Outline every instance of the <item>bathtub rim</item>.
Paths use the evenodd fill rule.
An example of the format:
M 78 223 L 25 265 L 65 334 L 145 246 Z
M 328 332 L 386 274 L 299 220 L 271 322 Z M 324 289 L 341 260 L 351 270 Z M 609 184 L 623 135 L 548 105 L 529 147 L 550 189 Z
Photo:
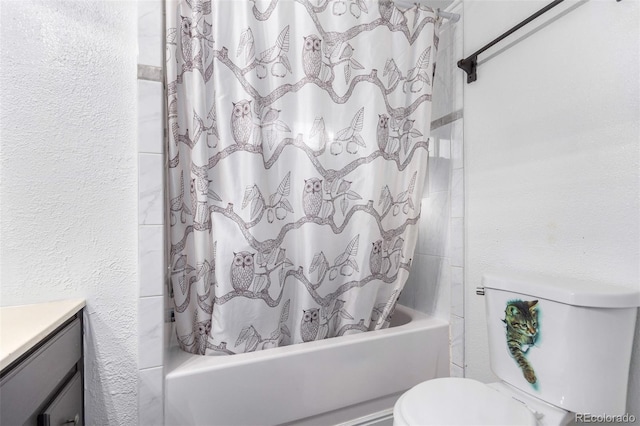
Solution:
M 427 328 L 436 328 L 449 325 L 449 321 L 397 304 L 396 311 L 411 318 L 408 323 L 384 329 L 342 336 L 310 342 L 274 348 L 253 352 L 236 354 L 231 356 L 212 356 L 192 354 L 184 351 L 176 345 L 172 345 L 167 352 L 167 358 L 165 366 L 165 381 L 175 377 L 211 371 L 232 366 L 237 366 L 271 358 L 292 356 L 329 348 L 333 348 L 355 344 L 360 342 L 371 341 L 384 338 L 390 334 L 399 335 L 412 333 Z

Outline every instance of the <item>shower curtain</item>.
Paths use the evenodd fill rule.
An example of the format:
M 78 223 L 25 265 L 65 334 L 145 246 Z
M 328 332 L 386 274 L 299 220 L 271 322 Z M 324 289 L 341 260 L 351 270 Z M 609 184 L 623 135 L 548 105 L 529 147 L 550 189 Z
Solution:
M 432 10 L 419 5 L 403 10 L 390 1 L 352 0 L 176 0 L 167 2 L 166 65 L 167 74 L 169 230 L 170 285 L 175 307 L 177 339 L 182 350 L 203 355 L 236 354 L 386 327 L 409 272 L 416 240 L 423 181 L 427 172 L 428 139 L 438 22 Z

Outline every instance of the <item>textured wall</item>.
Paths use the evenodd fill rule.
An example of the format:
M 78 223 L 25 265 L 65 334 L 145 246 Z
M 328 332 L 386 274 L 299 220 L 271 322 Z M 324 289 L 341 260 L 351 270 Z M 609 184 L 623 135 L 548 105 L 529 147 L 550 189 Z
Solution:
M 2 138 L 1 190 L 2 237 L 0 241 L 1 305 L 29 303 L 72 297 L 83 297 L 87 299 L 86 372 L 87 424 L 137 424 L 137 418 L 137 338 L 137 228 L 136 109 L 136 2 L 112 2 L 1 1 L 0 126 Z
M 466 256 L 466 355 L 468 376 L 486 381 L 496 379 L 490 374 L 483 300 L 473 293 L 485 270 L 507 268 L 604 281 L 637 288 L 640 282 L 639 181 L 639 65 L 640 15 L 638 2 L 592 1 L 566 2 L 528 28 L 525 33 L 571 6 L 575 9 L 478 67 L 478 81 L 465 86 Z M 468 55 L 500 33 L 540 8 L 545 2 L 465 1 L 465 51 Z M 630 388 L 629 411 L 638 417 L 640 413 L 640 343 L 636 334 Z M 585 348 L 599 342 L 584 342 Z

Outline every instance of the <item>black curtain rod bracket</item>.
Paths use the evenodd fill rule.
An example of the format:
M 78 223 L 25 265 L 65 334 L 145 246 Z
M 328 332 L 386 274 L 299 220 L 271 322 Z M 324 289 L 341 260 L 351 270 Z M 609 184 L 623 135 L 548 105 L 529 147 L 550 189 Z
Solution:
M 457 62 L 457 66 L 461 69 L 465 71 L 467 75 L 467 84 L 477 80 L 477 56 L 472 55 L 464 59 L 462 59 Z

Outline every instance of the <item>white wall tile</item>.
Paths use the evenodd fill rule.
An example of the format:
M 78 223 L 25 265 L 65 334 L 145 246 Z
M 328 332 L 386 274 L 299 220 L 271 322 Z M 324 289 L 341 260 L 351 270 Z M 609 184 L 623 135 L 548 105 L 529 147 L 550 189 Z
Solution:
M 462 85 L 456 84 L 464 74 L 457 66 L 457 62 L 462 56 L 462 42 L 461 35 L 463 26 L 461 21 L 454 23 L 446 20 L 441 27 L 439 35 L 440 38 L 436 60 L 436 74 L 434 79 L 433 92 L 433 118 L 437 119 L 442 117 L 461 108 Z M 461 14 L 462 9 L 461 5 L 447 11 L 455 13 Z
M 163 30 L 163 0 L 138 0 L 138 63 L 146 65 L 163 66 L 163 42 L 162 38 Z
M 417 292 L 420 287 L 427 287 L 426 279 L 427 280 L 428 269 L 426 262 L 427 256 L 416 253 L 413 258 L 411 270 L 408 278 L 401 295 L 400 299 L 400 303 L 405 304 L 403 301 L 407 302 L 406 305 L 408 306 L 426 313 L 424 309 L 425 303 L 419 303 L 418 299 Z M 420 295 L 424 298 L 424 290 Z M 420 305 L 422 309 L 419 308 Z
M 415 268 L 418 279 L 413 283 L 416 287 L 415 298 L 415 303 L 416 309 L 422 312 L 430 314 L 434 314 L 437 307 L 437 301 L 439 297 L 441 283 L 439 279 L 443 269 L 442 258 L 431 256 L 418 255 L 415 259 L 416 263 Z
M 416 284 L 412 282 L 417 281 L 417 272 L 414 272 L 414 268 L 412 266 L 412 270 L 401 292 L 398 302 L 402 305 L 406 306 L 413 309 L 416 309 L 416 299 L 415 295 L 416 291 Z M 415 254 L 413 263 L 411 265 L 415 265 L 415 257 L 419 255 Z
M 446 320 L 449 318 L 450 304 L 449 284 L 450 278 L 450 271 L 448 258 L 416 254 L 413 259 L 411 272 L 399 300 L 401 304 L 411 307 L 422 312 L 442 318 Z
M 148 224 L 159 225 L 164 224 L 164 214 L 163 209 L 164 205 L 163 180 L 163 156 L 160 154 L 139 154 L 139 205 L 138 203 L 139 224 L 150 225 Z
M 153 81 L 138 80 L 138 152 L 153 153 L 162 153 L 164 150 L 163 127 L 163 90 L 162 83 Z
M 162 367 L 151 368 L 139 370 L 138 401 L 139 415 L 138 424 L 142 426 L 160 426 L 164 424 L 163 407 L 163 382 L 164 376 Z
M 139 369 L 161 366 L 163 362 L 163 335 L 164 331 L 163 314 L 164 301 L 162 296 L 156 296 L 152 297 L 144 297 L 139 299 L 138 312 L 138 344 L 138 365 Z
M 450 329 L 451 347 L 451 362 L 459 366 L 464 367 L 464 318 L 453 315 L 451 317 Z
M 453 96 L 452 109 L 455 111 L 463 109 L 464 105 L 463 100 L 464 87 L 466 83 L 466 79 L 467 77 L 466 73 L 459 69 L 456 68 L 453 80 Z M 460 46 L 456 48 L 457 53 L 453 56 L 456 58 L 461 59 L 463 58 L 462 41 L 460 35 L 462 31 L 460 29 L 456 35 L 459 39 L 455 42 Z M 462 19 L 458 24 L 462 29 Z M 461 10 L 458 12 L 462 15 Z
M 455 169 L 452 171 L 451 188 L 451 217 L 459 218 L 464 216 L 464 169 Z
M 464 218 L 452 218 L 451 221 L 450 247 L 451 253 L 451 265 L 453 266 L 464 267 Z
M 460 267 L 451 267 L 451 312 L 452 314 L 460 317 L 464 317 L 464 269 Z
M 451 125 L 444 125 L 432 132 L 429 153 L 429 164 L 428 168 L 429 172 L 428 181 L 428 195 L 434 192 L 449 191 L 451 167 L 451 154 L 450 131 Z
M 417 241 L 416 252 L 420 254 L 426 254 L 436 256 L 448 256 L 450 219 L 449 206 L 449 195 L 448 191 L 443 191 L 430 194 L 429 198 L 423 199 L 421 203 L 421 217 L 418 224 L 419 230 L 418 243 Z
M 451 151 L 452 169 L 458 169 L 464 167 L 464 153 L 463 132 L 463 128 L 464 118 L 461 118 L 451 123 Z
M 450 291 L 451 271 L 449 258 L 444 257 L 427 256 L 427 263 L 429 271 L 427 275 L 427 286 L 420 287 L 428 291 L 416 292 L 417 300 L 422 303 L 427 303 L 424 310 L 428 313 L 444 320 L 449 318 L 451 310 L 451 296 Z M 433 291 L 429 291 L 432 287 Z
M 139 260 L 138 265 L 138 275 L 140 291 L 140 297 L 151 296 L 160 296 L 164 294 L 164 275 L 165 271 L 164 250 L 165 244 L 163 236 L 164 232 L 163 225 L 140 225 L 138 232 L 138 256 Z
M 464 378 L 464 368 L 455 364 L 451 363 L 450 366 L 450 376 L 453 377 Z

